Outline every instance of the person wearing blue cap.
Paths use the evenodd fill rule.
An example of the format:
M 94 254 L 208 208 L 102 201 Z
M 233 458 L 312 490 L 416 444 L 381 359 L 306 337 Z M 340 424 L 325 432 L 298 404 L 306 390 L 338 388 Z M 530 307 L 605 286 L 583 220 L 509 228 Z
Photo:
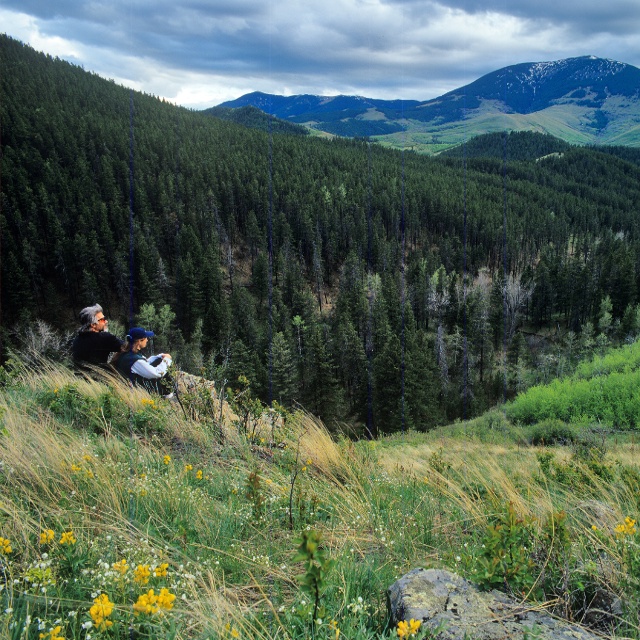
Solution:
M 148 389 L 162 394 L 157 381 L 165 376 L 169 367 L 172 363 L 171 355 L 167 353 L 158 354 L 147 359 L 139 352 L 147 346 L 149 338 L 154 337 L 154 331 L 148 331 L 141 327 L 132 327 L 126 337 L 126 341 L 120 353 L 116 354 L 111 362 L 121 374 L 134 384 L 140 384 Z

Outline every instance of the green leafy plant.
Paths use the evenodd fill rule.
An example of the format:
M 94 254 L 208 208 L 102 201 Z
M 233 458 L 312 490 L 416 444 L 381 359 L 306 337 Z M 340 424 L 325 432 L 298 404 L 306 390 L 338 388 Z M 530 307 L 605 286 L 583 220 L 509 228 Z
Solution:
M 302 531 L 297 552 L 293 560 L 304 563 L 305 573 L 297 577 L 301 585 L 301 589 L 311 597 L 313 604 L 312 624 L 315 624 L 319 617 L 324 617 L 324 607 L 320 606 L 321 595 L 326 583 L 326 577 L 334 562 L 327 556 L 321 545 L 321 534 L 316 531 Z
M 265 507 L 265 501 L 266 501 L 261 479 L 257 471 L 253 471 L 248 476 L 246 484 L 246 490 L 245 494 L 247 498 L 252 504 L 253 512 L 253 516 L 255 520 L 259 520 L 263 516 Z
M 529 440 L 534 446 L 543 445 L 563 445 L 574 442 L 576 438 L 576 431 L 575 427 L 555 418 L 549 418 L 538 423 L 529 430 Z
M 264 412 L 264 407 L 260 399 L 252 396 L 251 393 L 250 382 L 246 376 L 240 376 L 238 379 L 239 388 L 229 394 L 231 398 L 230 402 L 232 407 L 238 416 L 236 422 L 239 433 L 251 440 L 255 437 L 257 428 L 261 417 Z
M 495 588 L 511 592 L 520 596 L 529 594 L 536 584 L 536 566 L 531 556 L 534 539 L 533 520 L 526 517 L 518 517 L 513 504 L 509 503 L 506 512 L 497 516 L 494 524 L 489 525 L 484 536 L 482 552 L 478 559 L 478 564 L 475 571 L 475 577 L 481 586 L 488 589 Z

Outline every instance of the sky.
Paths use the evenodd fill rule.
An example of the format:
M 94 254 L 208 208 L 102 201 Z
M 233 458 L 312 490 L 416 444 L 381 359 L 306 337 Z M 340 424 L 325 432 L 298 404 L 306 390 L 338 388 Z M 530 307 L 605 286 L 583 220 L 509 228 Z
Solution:
M 585 55 L 607 58 L 640 67 L 640 0 L 285 0 L 0 0 L 0 32 L 125 86 L 195 109 L 208 108 L 256 90 L 279 95 L 311 94 L 331 96 L 341 94 L 383 99 L 428 100 L 470 83 L 485 74 L 517 63 L 549 61 Z

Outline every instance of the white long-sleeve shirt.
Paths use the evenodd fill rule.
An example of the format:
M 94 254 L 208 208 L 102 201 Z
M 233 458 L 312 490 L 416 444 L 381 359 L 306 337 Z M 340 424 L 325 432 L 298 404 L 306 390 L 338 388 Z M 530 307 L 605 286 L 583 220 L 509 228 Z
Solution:
M 171 358 L 167 356 L 163 358 L 161 362 L 156 366 L 151 365 L 149 361 L 153 361 L 154 358 L 161 358 L 161 356 L 152 356 L 147 360 L 144 356 L 140 359 L 135 361 L 131 368 L 131 372 L 140 376 L 146 379 L 158 379 L 164 376 L 172 362 Z

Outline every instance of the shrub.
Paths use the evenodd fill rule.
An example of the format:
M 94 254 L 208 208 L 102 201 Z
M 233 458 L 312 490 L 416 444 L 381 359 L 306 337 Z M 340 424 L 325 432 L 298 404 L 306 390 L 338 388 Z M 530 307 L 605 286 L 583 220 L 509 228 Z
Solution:
M 519 596 L 526 595 L 535 587 L 537 575 L 531 553 L 534 541 L 533 519 L 517 516 L 513 503 L 509 503 L 506 512 L 496 516 L 494 523 L 488 526 L 483 541 L 482 551 L 475 572 L 475 578 L 480 585 L 487 589 L 496 588 L 517 594 Z
M 536 424 L 528 430 L 528 440 L 533 445 L 566 445 L 574 442 L 576 438 L 576 428 L 558 419 L 550 418 Z

